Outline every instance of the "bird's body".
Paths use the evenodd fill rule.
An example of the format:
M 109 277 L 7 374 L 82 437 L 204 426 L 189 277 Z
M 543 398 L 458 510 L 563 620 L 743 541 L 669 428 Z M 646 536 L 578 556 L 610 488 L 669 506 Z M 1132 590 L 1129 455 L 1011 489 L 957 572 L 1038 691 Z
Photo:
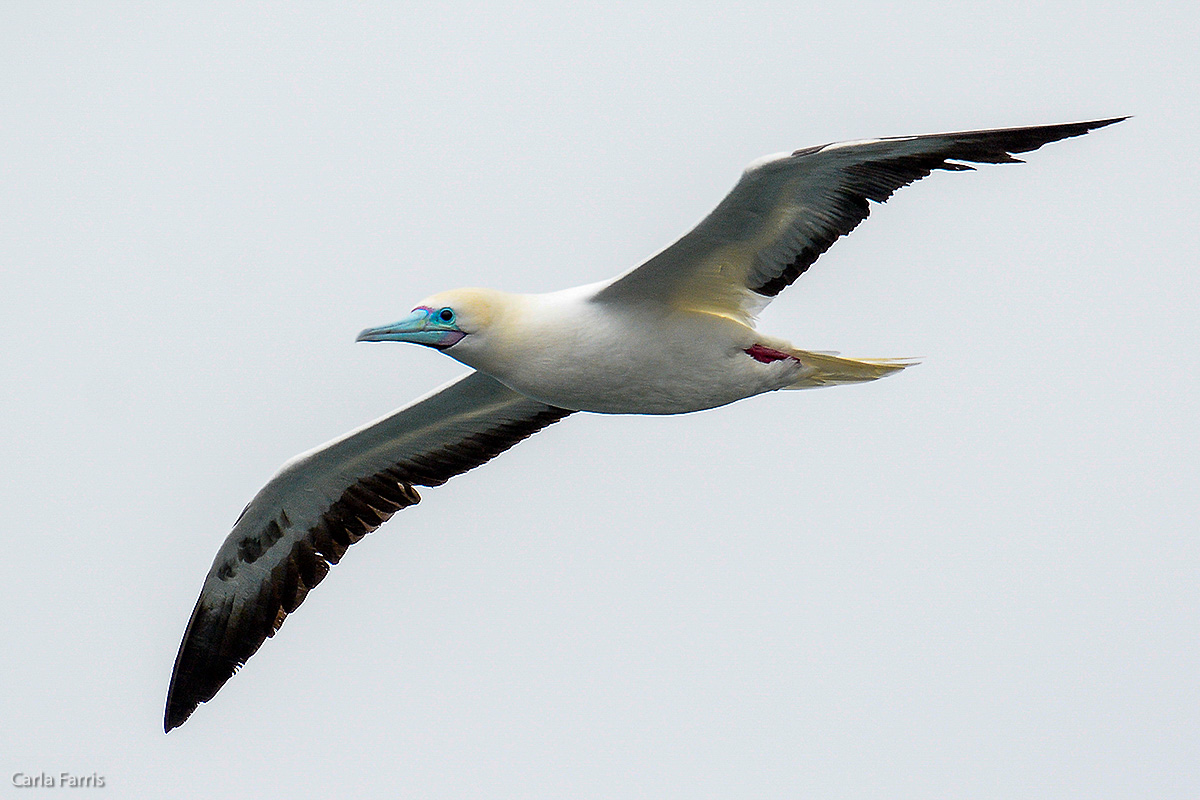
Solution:
M 540 429 L 577 411 L 617 414 L 678 414 L 716 407 L 769 391 L 869 381 L 903 369 L 907 361 L 851 359 L 805 350 L 754 329 L 756 314 L 835 242 L 869 215 L 869 201 L 882 202 L 899 188 L 938 170 L 971 170 L 964 162 L 1006 163 L 1017 154 L 1118 121 L 1113 120 L 849 142 L 813 147 L 755 161 L 716 209 L 684 237 L 637 268 L 604 282 L 546 294 L 520 295 L 485 289 L 459 289 L 429 297 L 400 322 L 362 331 L 359 340 L 412 342 L 438 349 L 476 370 L 393 413 L 289 461 L 246 507 L 215 558 L 181 644 L 168 696 L 165 729 L 175 728 L 214 694 L 278 627 L 353 544 L 399 510 L 420 500 L 415 486 L 434 486 L 485 462 Z
M 626 304 L 598 299 L 607 283 L 544 294 L 518 295 L 476 289 L 437 294 L 426 302 L 438 308 L 485 300 L 492 309 L 503 309 L 491 317 L 485 335 L 474 334 L 448 349 L 446 353 L 527 396 L 563 409 L 613 414 L 678 414 L 715 407 L 768 391 L 787 388 L 818 372 L 816 365 L 802 362 L 807 354 L 784 341 L 760 333 L 737 319 L 707 311 L 671 307 L 660 303 Z M 761 357 L 767 349 L 787 356 L 768 360 Z
M 678 310 L 665 319 L 661 310 L 645 307 L 616 307 L 600 303 L 580 292 L 522 296 L 518 302 L 527 312 L 532 336 L 505 335 L 496 352 L 454 354 L 460 361 L 486 373 L 519 392 L 551 405 L 576 410 L 615 414 L 638 413 L 663 414 L 682 413 L 719 405 L 784 385 L 780 380 L 770 384 L 756 367 L 767 368 L 739 352 L 752 344 L 753 332 L 733 320 Z

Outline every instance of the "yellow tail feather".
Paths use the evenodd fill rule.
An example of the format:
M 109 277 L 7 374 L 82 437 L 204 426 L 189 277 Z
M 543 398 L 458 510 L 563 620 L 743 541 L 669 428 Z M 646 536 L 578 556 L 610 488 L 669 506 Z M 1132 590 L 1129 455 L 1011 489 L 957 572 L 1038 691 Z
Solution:
M 848 359 L 825 353 L 791 349 L 790 354 L 795 356 L 805 366 L 813 370 L 786 388 L 791 389 L 803 389 L 876 380 L 899 371 L 918 362 L 912 359 Z

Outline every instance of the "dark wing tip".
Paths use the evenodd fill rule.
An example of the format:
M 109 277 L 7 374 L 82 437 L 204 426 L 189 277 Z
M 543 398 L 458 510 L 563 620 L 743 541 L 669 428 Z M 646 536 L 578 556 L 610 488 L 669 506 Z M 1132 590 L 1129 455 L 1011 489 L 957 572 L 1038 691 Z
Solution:
M 1072 123 L 1067 123 L 1057 127 L 1075 127 L 1079 128 L 1079 133 L 1075 134 L 1067 134 L 1068 137 L 1072 135 L 1081 135 L 1085 133 L 1130 119 L 1134 115 L 1125 115 L 1116 117 Z
M 285 604 L 294 608 L 311 587 L 287 580 L 296 572 L 294 550 L 293 557 L 285 560 L 262 584 L 257 598 L 245 604 L 236 604 L 230 599 L 215 605 L 203 594 L 198 600 L 179 649 L 168 693 L 164 719 L 164 731 L 168 733 L 185 722 L 199 705 L 213 698 L 224 684 L 258 649 L 266 638 L 275 634 L 286 615 Z M 289 590 L 293 596 L 284 600 L 283 594 Z M 328 571 L 327 565 L 320 575 Z
M 208 606 L 203 595 L 196 603 L 177 656 L 168 693 L 164 719 L 164 732 L 169 732 L 184 723 L 199 704 L 211 698 L 240 664 L 235 659 L 224 670 L 217 666 L 218 652 L 229 622 L 231 609 L 227 607 L 219 611 Z
M 249 597 L 237 601 L 233 596 L 215 603 L 206 587 L 196 604 L 179 649 L 169 687 L 164 719 L 165 733 L 183 724 L 200 704 L 209 701 L 302 602 L 310 590 L 320 582 L 345 553 L 349 546 L 386 521 L 395 511 L 420 501 L 420 495 L 408 484 L 371 476 L 348 488 L 303 537 L 291 541 L 291 549 L 281 556 Z M 269 547 L 280 539 L 278 523 L 271 522 L 260 536 L 246 536 L 238 545 L 238 565 L 224 565 L 214 571 L 218 580 L 232 580 L 241 566 L 259 560 L 264 552 L 261 536 L 268 535 Z
M 1133 117 L 1133 115 L 1125 115 L 1121 116 L 1099 120 L 1094 120 L 1089 122 L 1083 123 L 1089 126 L 1089 130 L 1096 129 L 1127 120 Z
M 1125 116 L 1082 122 L 867 140 L 861 150 L 855 149 L 861 160 L 841 167 L 840 182 L 829 191 L 822 217 L 811 222 L 805 242 L 791 254 L 791 259 L 774 264 L 775 270 L 763 270 L 762 279 L 748 287 L 763 297 L 774 297 L 802 274 L 840 237 L 849 233 L 870 214 L 868 201 L 885 202 L 900 188 L 929 175 L 933 170 L 966 171 L 974 169 L 968 163 L 1023 163 L 1012 154 L 1033 151 L 1049 143 L 1083 134 L 1130 118 Z M 819 158 L 830 145 L 822 145 L 793 151 L 792 158 Z
M 1009 154 L 1030 152 L 1052 142 L 1083 135 L 1091 131 L 1127 120 L 1128 116 L 1089 121 L 969 132 L 963 133 L 957 147 L 961 152 L 950 157 L 987 163 L 1019 162 Z

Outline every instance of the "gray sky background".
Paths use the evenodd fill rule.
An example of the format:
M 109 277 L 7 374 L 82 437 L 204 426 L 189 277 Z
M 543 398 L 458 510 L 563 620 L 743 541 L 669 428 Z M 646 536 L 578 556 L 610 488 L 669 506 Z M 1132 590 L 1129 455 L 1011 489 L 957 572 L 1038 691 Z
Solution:
M 945 798 L 1196 797 L 1200 790 L 1200 537 L 1197 533 L 1200 362 L 1198 172 L 1200 11 L 1194 3 L 954 3 L 546 4 L 540 5 L 27 3 L 0 10 L 0 349 L 4 365 L 0 443 L 6 556 L 0 564 L 3 792 L 15 794 L 13 772 L 103 774 L 106 797 L 700 798 L 705 797 Z M 179 640 L 213 555 L 243 506 L 284 460 L 429 391 L 464 368 L 425 348 L 354 344 L 357 330 L 396 319 L 431 291 L 470 284 L 539 292 L 607 278 L 673 241 L 720 200 L 748 161 L 768 153 L 842 139 L 1077 120 L 1127 114 L 1134 120 L 1029 154 L 1029 164 L 934 176 L 901 192 L 771 305 L 760 327 L 810 349 L 925 359 L 921 366 L 877 384 L 771 395 L 674 419 L 576 416 L 438 490 L 359 544 L 225 689 L 170 737 L 160 731 L 165 691 Z

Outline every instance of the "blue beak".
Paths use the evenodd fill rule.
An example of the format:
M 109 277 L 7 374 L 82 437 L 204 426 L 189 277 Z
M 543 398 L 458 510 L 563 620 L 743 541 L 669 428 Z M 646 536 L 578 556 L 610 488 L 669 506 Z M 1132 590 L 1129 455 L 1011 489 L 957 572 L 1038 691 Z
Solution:
M 385 341 L 393 341 L 414 343 L 442 349 L 452 346 L 466 335 L 452 323 L 448 325 L 435 319 L 431 310 L 420 308 L 402 320 L 388 325 L 365 329 L 357 335 L 356 341 L 378 342 Z

